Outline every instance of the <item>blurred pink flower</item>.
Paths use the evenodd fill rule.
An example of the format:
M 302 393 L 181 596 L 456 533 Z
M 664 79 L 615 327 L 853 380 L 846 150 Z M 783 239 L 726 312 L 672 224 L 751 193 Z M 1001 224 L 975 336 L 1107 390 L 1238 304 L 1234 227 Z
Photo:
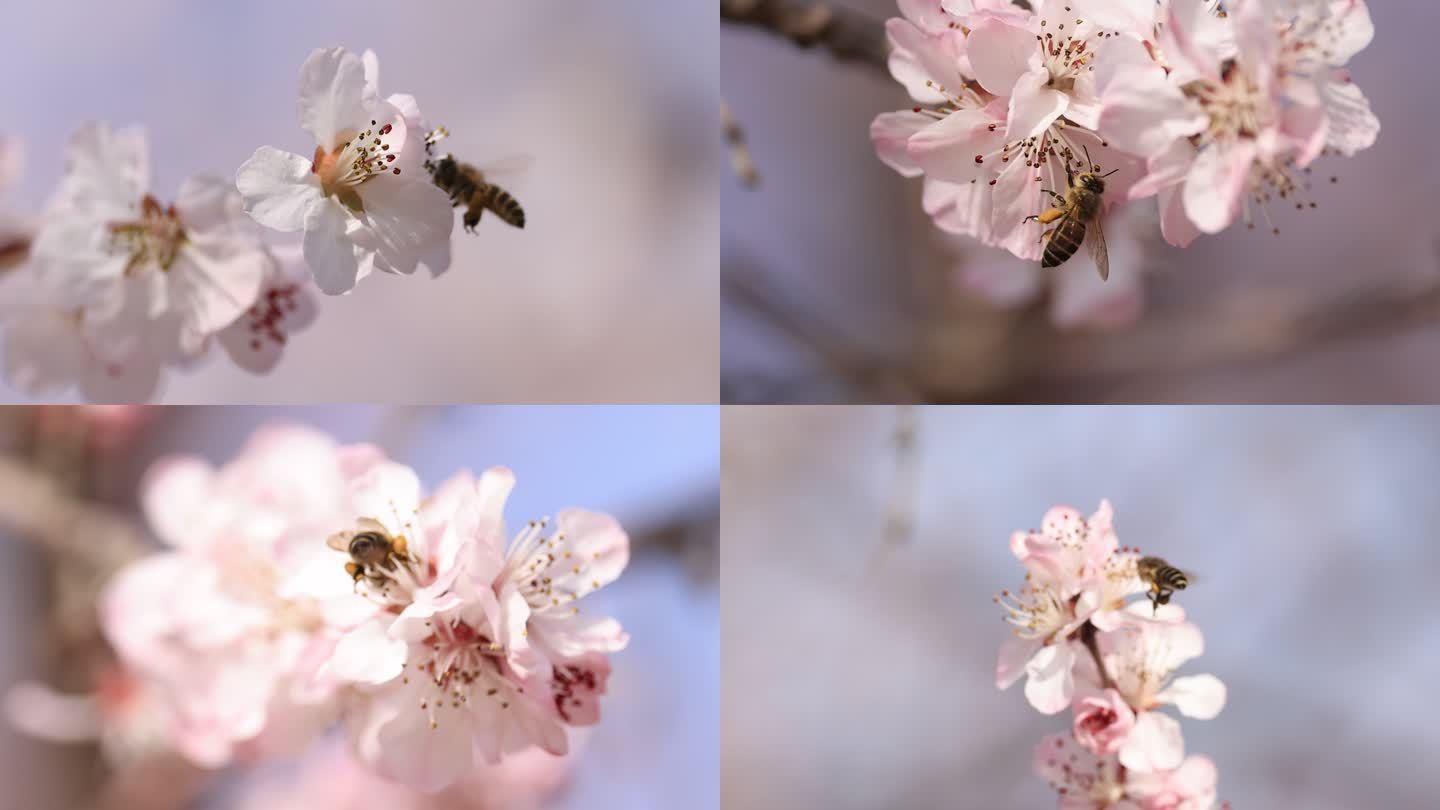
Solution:
M 321 291 L 333 295 L 345 293 L 373 270 L 411 275 L 423 263 L 437 274 L 448 268 L 449 252 L 439 246 L 450 239 L 454 222 L 449 197 L 432 183 L 423 165 L 425 133 L 412 128 L 420 113 L 409 96 L 380 97 L 378 86 L 378 62 L 370 52 L 362 58 L 339 47 L 313 51 L 300 70 L 299 105 L 301 125 L 316 141 L 312 158 L 263 145 L 237 172 L 236 182 L 247 212 L 263 226 L 286 232 L 304 231 L 303 253 Z
M 142 484 L 141 500 L 154 531 L 173 549 L 126 566 L 107 586 L 100 605 L 102 627 L 128 669 L 160 684 L 178 719 L 174 747 L 197 764 L 220 767 L 237 757 L 253 758 L 304 746 L 334 718 L 334 684 L 316 677 L 319 665 L 334 642 L 335 627 L 343 618 L 369 614 L 373 606 L 351 593 L 348 579 L 337 568 L 334 582 L 317 589 L 315 569 L 334 554 L 318 541 L 341 522 L 344 486 L 339 450 L 330 438 L 300 427 L 274 426 L 257 432 L 234 461 L 218 469 L 198 458 L 165 458 L 152 467 Z
M 67 170 L 43 217 L 33 248 L 33 266 L 41 281 L 57 295 L 57 302 L 80 313 L 82 333 L 92 351 L 106 362 L 127 366 L 153 356 L 158 362 L 185 362 L 201 355 L 209 338 L 234 322 L 254 301 L 271 263 L 250 223 L 243 217 L 233 185 L 219 178 L 195 177 L 184 181 L 174 205 L 164 205 L 149 193 L 149 156 L 145 138 L 137 128 L 113 133 L 105 124 L 89 124 L 76 133 L 67 149 Z
M 1190 756 L 1177 769 L 1147 773 L 1135 773 L 1128 776 L 1126 788 L 1128 794 L 1136 800 L 1142 810 L 1211 810 L 1217 802 L 1217 770 L 1212 760 L 1203 756 Z
M 291 337 L 312 325 L 318 314 L 314 284 L 304 263 L 299 243 L 271 247 L 270 252 L 274 261 L 271 271 L 266 277 L 256 301 L 237 321 L 219 333 L 218 341 L 232 360 L 239 366 L 253 373 L 264 374 L 274 369 Z
M 1057 735 L 1046 736 L 1034 749 L 1033 766 L 1037 774 L 1047 781 L 1059 794 L 1059 807 L 1065 810 L 1140 810 L 1139 805 L 1126 796 L 1125 774 L 1113 756 L 1097 756 L 1081 746 L 1069 735 Z

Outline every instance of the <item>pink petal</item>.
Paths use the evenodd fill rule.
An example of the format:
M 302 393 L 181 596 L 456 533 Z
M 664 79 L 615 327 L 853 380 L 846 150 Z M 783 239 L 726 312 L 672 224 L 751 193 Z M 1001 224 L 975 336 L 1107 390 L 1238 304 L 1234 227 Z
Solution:
M 909 111 L 883 113 L 875 118 L 870 127 L 870 136 L 878 156 L 882 161 L 905 177 L 914 177 L 921 174 L 922 170 L 911 157 L 908 150 L 908 143 L 911 136 L 935 122 L 932 117 Z
M 209 541 L 209 536 L 197 536 L 198 520 L 210 504 L 215 480 L 215 469 L 207 462 L 193 457 L 171 457 L 155 462 L 146 473 L 140 487 L 142 507 L 157 536 L 173 546 L 184 548 Z
M 403 640 L 392 638 L 387 631 L 386 623 L 380 620 L 366 622 L 343 636 L 336 646 L 327 670 L 336 677 L 355 683 L 384 684 L 400 676 L 407 656 L 408 644 Z
M 978 157 L 996 154 L 1004 147 L 1005 137 L 993 116 L 985 110 L 960 110 L 918 132 L 909 139 L 910 157 L 929 177 L 955 183 L 986 182 L 995 168 L 976 161 Z
M 324 199 L 319 182 L 310 170 L 311 161 L 307 158 L 263 145 L 236 172 L 235 185 L 242 198 L 244 210 L 265 227 L 287 232 L 298 231 L 306 227 L 307 214 Z
M 969 36 L 969 57 L 976 78 L 985 89 L 995 96 L 1009 96 L 1013 94 L 1021 77 L 1041 66 L 1041 59 L 1034 32 L 988 16 L 975 25 Z
M 1071 98 L 1066 94 L 1048 87 L 1050 76 L 1048 71 L 1042 67 L 1022 75 L 1016 83 L 1010 101 L 1007 135 L 1007 140 L 1014 142 L 1037 136 L 1046 131 L 1058 118 L 1066 113 Z
M 630 548 L 628 536 L 618 522 L 610 515 L 577 508 L 561 510 L 557 517 L 557 535 L 564 535 L 564 547 L 573 553 L 573 565 L 554 577 L 554 584 L 557 590 L 569 590 L 576 593 L 587 594 L 614 581 L 628 564 Z
M 1007 689 L 1025 673 L 1027 664 L 1041 646 L 1041 641 L 1012 637 L 1005 640 L 1001 646 L 996 668 L 996 684 L 998 689 Z
M 342 47 L 314 50 L 303 64 L 300 71 L 298 108 L 301 126 L 313 136 L 316 144 L 330 150 L 337 145 L 338 138 L 346 130 L 368 122 L 364 96 L 365 86 L 365 69 L 361 59 Z
M 1180 765 L 1184 755 L 1183 739 L 1178 721 L 1160 712 L 1146 711 L 1138 716 L 1136 723 L 1119 752 L 1119 762 L 1127 768 L 1142 773 L 1174 769 Z
M 1212 144 L 1198 153 L 1185 184 L 1183 193 L 1186 214 L 1200 231 L 1211 234 L 1218 233 L 1228 227 L 1238 215 L 1256 152 L 1254 142 L 1246 140 L 1226 146 Z

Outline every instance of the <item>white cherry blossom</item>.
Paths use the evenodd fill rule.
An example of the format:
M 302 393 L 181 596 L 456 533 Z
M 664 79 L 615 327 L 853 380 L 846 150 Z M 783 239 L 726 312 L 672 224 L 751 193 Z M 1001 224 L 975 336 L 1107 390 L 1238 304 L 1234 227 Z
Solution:
M 319 288 L 328 295 L 343 294 L 374 269 L 408 275 L 424 263 L 436 274 L 449 267 L 448 241 L 454 226 L 450 200 L 432 181 L 423 166 L 425 133 L 411 126 L 420 116 L 409 96 L 380 97 L 378 89 L 378 67 L 373 55 L 358 56 L 339 47 L 314 51 L 301 67 L 298 106 L 301 125 L 314 139 L 313 153 L 301 155 L 264 145 L 237 171 L 236 180 L 246 211 L 263 226 L 286 232 L 303 231 L 303 253 Z

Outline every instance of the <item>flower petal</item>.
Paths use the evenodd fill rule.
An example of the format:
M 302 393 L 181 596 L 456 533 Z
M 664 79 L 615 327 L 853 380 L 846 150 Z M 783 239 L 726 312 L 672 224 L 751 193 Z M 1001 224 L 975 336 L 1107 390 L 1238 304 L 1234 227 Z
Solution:
M 996 684 L 999 689 L 1006 689 L 1026 673 L 1026 667 L 1033 656 L 1040 650 L 1041 644 L 1039 640 L 1024 639 L 1012 637 L 1006 639 L 1001 646 L 996 668 Z
M 1011 142 L 1019 141 L 1038 136 L 1047 130 L 1061 116 L 1067 113 L 1070 101 L 1069 95 L 1047 87 L 1050 77 L 1048 71 L 1042 67 L 1021 76 L 1015 85 L 1013 94 L 1010 99 L 1007 139 Z
M 1255 144 L 1249 141 L 1240 141 L 1226 147 L 1213 144 L 1199 151 L 1185 183 L 1183 194 L 1186 214 L 1201 232 L 1213 234 L 1222 231 L 1231 224 L 1238 215 L 1255 154 Z
M 1174 769 L 1180 765 L 1184 757 L 1184 747 L 1179 722 L 1162 712 L 1146 711 L 1139 715 L 1133 728 L 1119 752 L 1119 763 L 1132 770 L 1144 773 Z
M 1028 676 L 1025 688 L 1026 698 L 1034 708 L 1044 714 L 1057 714 L 1070 706 L 1074 688 L 1072 664 L 1075 656 L 1073 645 L 1064 641 L 1044 647 L 1031 658 L 1026 668 Z
M 618 522 L 610 515 L 577 508 L 563 509 L 557 516 L 557 535 L 563 535 L 566 549 L 573 553 L 573 566 L 561 568 L 554 578 L 554 585 L 557 590 L 581 594 L 588 594 L 614 581 L 629 563 L 629 537 Z
M 206 461 L 193 457 L 169 457 L 154 463 L 145 474 L 140 486 L 141 505 L 147 519 L 158 537 L 170 545 L 182 548 L 208 542 L 210 538 L 196 536 L 197 520 L 201 512 L 208 508 L 215 481 L 215 469 Z
M 341 637 L 326 667 L 328 673 L 349 682 L 375 685 L 387 683 L 400 676 L 407 656 L 408 644 L 403 640 L 392 638 L 387 631 L 386 623 L 380 620 L 366 621 Z
M 1042 67 L 1035 33 L 998 19 L 987 17 L 974 26 L 968 38 L 968 51 L 975 77 L 986 90 L 996 96 L 1010 96 L 1014 94 L 1017 82 L 1034 69 Z
M 1173 704 L 1183 715 L 1196 719 L 1212 719 L 1218 715 L 1223 708 L 1226 701 L 1226 687 L 1220 679 L 1210 673 L 1177 678 L 1157 696 L 1159 701 Z
M 363 243 L 376 252 L 378 266 L 385 270 L 407 275 L 415 272 L 421 260 L 432 256 L 431 249 L 434 244 L 450 238 L 454 228 L 455 218 L 450 198 L 431 182 L 418 180 L 405 182 L 393 176 L 379 176 L 365 185 L 362 221 L 367 229 L 363 234 Z M 445 268 L 431 266 L 432 271 L 441 271 Z
M 342 47 L 314 50 L 302 66 L 300 73 L 298 109 L 300 123 L 315 139 L 316 144 L 330 151 L 336 146 L 342 132 L 367 124 L 365 69 L 361 59 Z
M 967 184 L 974 180 L 987 182 L 994 167 L 983 165 L 984 156 L 999 153 L 1005 143 L 1005 136 L 993 115 L 985 110 L 962 110 L 954 113 L 914 134 L 909 141 L 910 157 L 929 177 L 949 182 Z
M 292 232 L 306 228 L 308 214 L 324 199 L 319 182 L 311 170 L 311 161 L 300 156 L 267 146 L 262 146 L 238 169 L 235 180 L 245 211 L 261 225 L 281 231 Z
M 870 136 L 879 158 L 890 167 L 905 177 L 914 177 L 922 174 L 922 169 L 911 157 L 908 150 L 908 143 L 911 136 L 934 123 L 934 119 L 922 114 L 910 111 L 902 111 L 882 114 L 876 117 L 870 126 Z
M 348 217 L 339 204 L 330 200 L 322 200 L 311 208 L 305 219 L 303 247 L 305 261 L 310 266 L 318 289 L 329 295 L 341 295 L 353 289 L 360 275 L 361 264 L 357 255 L 357 247 L 347 234 Z

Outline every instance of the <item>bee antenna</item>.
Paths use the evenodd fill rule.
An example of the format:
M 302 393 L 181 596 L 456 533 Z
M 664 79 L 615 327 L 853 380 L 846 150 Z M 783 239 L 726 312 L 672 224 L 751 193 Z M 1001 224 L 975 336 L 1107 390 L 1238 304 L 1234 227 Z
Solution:
M 1094 171 L 1094 163 L 1088 151 L 1088 145 L 1082 144 L 1082 149 L 1085 153 L 1087 160 L 1087 164 L 1086 171 Z
M 1109 172 L 1101 176 L 1103 180 L 1103 178 L 1107 178 L 1119 172 L 1120 168 Z

